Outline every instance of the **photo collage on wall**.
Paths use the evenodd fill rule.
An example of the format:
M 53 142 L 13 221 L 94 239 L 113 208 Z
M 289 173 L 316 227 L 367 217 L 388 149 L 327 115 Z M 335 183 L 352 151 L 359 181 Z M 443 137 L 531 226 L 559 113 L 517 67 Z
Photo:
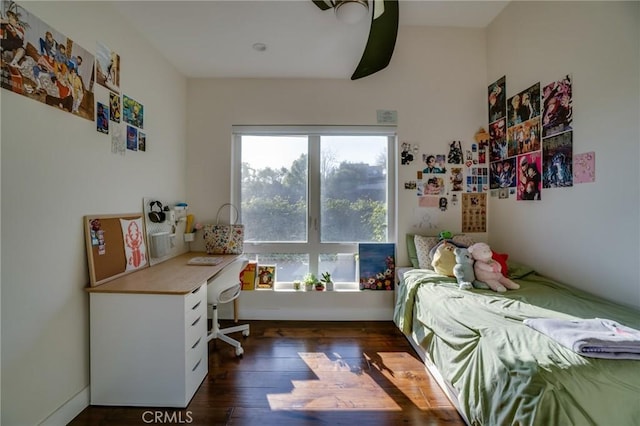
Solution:
M 146 151 L 146 134 L 142 132 L 144 113 L 142 104 L 120 93 L 120 56 L 102 43 L 97 43 L 95 55 L 34 15 L 20 2 L 0 0 L 0 18 L 2 22 L 0 50 L 0 84 L 2 88 L 91 121 L 95 120 L 96 131 L 106 135 L 111 134 L 112 152 L 124 155 L 127 150 Z M 123 113 L 127 126 L 124 130 L 120 124 Z M 103 98 L 102 88 L 107 90 Z M 94 94 L 94 88 L 98 88 L 98 92 Z
M 459 207 L 460 193 L 481 193 L 489 191 L 489 135 L 484 129 L 480 129 L 474 136 L 475 142 L 466 144 L 458 140 L 447 142 L 442 151 L 434 150 L 422 153 L 419 144 L 405 142 L 401 142 L 401 165 L 417 167 L 416 179 L 404 183 L 404 189 L 414 191 L 417 197 L 417 207 L 447 211 L 450 207 Z M 478 224 L 474 229 L 483 229 Z
M 539 82 L 505 100 L 506 86 L 506 77 L 504 76 L 488 87 L 488 96 L 490 151 L 489 181 L 491 190 L 499 190 L 500 198 L 508 198 L 508 194 L 516 195 L 517 200 L 540 200 L 542 189 L 547 188 L 572 186 L 572 97 L 571 76 L 567 75 L 561 80 L 547 84 L 542 90 Z

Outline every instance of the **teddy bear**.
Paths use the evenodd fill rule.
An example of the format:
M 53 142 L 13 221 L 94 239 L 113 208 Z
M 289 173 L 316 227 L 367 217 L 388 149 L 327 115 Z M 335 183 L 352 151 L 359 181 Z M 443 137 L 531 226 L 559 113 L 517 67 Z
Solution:
M 492 259 L 492 251 L 489 245 L 485 243 L 476 243 L 467 248 L 474 261 L 474 272 L 477 280 L 484 282 L 493 290 L 497 292 L 506 292 L 507 289 L 520 289 L 519 285 L 501 274 L 501 264 Z
M 474 261 L 469 252 L 466 248 L 459 247 L 454 249 L 456 264 L 453 269 L 453 272 L 457 280 L 460 289 L 465 290 L 471 290 L 473 287 L 486 289 L 489 287 L 484 283 L 476 280 L 473 267 Z

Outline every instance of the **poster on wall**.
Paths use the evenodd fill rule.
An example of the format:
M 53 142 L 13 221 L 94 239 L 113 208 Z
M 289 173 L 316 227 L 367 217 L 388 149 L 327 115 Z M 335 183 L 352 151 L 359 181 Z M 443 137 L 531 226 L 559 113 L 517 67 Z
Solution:
M 539 82 L 508 99 L 507 104 L 507 126 L 508 128 L 527 121 L 535 117 L 540 115 L 540 84 Z
M 538 116 L 531 119 L 508 128 L 507 136 L 508 142 L 508 152 L 509 156 L 519 155 L 534 151 L 537 151 L 541 149 L 540 138 L 540 117 Z
M 110 121 L 117 122 L 115 123 L 120 123 L 121 115 L 121 102 L 119 94 L 111 92 L 109 93 L 110 111 Z
M 490 176 L 490 188 L 493 189 L 515 187 L 516 185 L 516 157 L 491 163 L 489 170 Z
M 102 43 L 97 42 L 96 49 L 96 82 L 102 86 L 116 93 L 120 93 L 120 56 Z
M 541 198 L 542 181 L 541 172 L 541 155 L 539 151 L 533 153 L 525 154 L 517 157 L 518 170 L 517 177 L 517 200 L 540 200 Z
M 462 233 L 479 232 L 486 232 L 486 224 L 487 200 L 486 193 L 462 193 Z
M 0 45 L 0 65 L 1 69 L 0 82 L 2 88 L 92 121 L 94 120 L 94 96 L 92 91 L 94 71 L 94 56 L 81 46 L 44 22 L 25 8 L 21 3 L 3 0 L 0 4 L 0 17 L 2 21 L 2 39 Z
M 571 75 L 566 75 L 562 80 L 556 81 L 545 86 L 543 90 L 543 104 L 542 137 L 548 137 L 560 133 L 568 131 L 572 129 L 572 82 Z
M 131 126 L 127 126 L 127 139 L 126 146 L 128 150 L 137 151 L 138 149 L 138 133 L 137 129 Z
M 573 161 L 573 147 L 572 136 L 573 132 L 569 131 L 543 140 L 543 188 L 569 187 L 573 186 L 573 173 L 572 169 Z
M 495 82 L 488 86 L 488 108 L 489 116 L 488 123 L 493 123 L 506 117 L 506 76 L 503 76 Z
M 101 133 L 108 134 L 109 132 L 109 118 L 108 120 L 109 112 L 109 107 L 99 102 L 97 103 L 96 120 L 96 125 L 97 131 Z
M 506 125 L 505 118 L 501 118 L 501 119 L 489 125 L 490 145 L 490 161 L 495 161 L 504 159 L 508 157 L 507 141 L 506 136 Z
M 125 122 L 130 124 L 141 129 L 144 128 L 144 107 L 138 102 L 128 96 L 123 94 L 122 105 L 122 115 Z

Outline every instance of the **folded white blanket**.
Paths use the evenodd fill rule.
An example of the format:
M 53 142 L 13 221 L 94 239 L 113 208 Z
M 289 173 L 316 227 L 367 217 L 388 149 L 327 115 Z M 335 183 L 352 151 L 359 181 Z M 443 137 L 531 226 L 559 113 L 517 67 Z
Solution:
M 640 360 L 640 331 L 625 326 L 611 320 L 598 318 L 592 319 L 570 320 L 543 318 L 524 319 L 524 324 L 546 335 L 562 345 L 583 356 L 598 358 L 617 359 L 631 359 Z

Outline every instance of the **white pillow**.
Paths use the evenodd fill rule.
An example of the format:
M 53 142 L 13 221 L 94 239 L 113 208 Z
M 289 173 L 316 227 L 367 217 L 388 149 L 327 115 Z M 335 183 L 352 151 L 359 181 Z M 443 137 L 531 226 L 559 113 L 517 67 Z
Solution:
M 421 269 L 427 269 L 434 270 L 431 264 L 432 260 L 430 256 L 430 252 L 433 247 L 439 243 L 439 237 L 432 237 L 416 235 L 415 234 L 414 239 L 419 267 Z

